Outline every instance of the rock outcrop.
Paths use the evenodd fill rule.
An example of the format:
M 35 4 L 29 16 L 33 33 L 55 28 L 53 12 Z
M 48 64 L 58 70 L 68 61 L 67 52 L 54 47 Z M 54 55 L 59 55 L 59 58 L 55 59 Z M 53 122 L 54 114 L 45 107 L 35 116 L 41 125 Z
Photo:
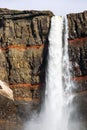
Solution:
M 83 122 L 86 122 L 87 120 L 87 108 L 86 110 L 87 106 L 87 11 L 85 11 L 81 13 L 71 14 L 67 15 L 68 20 L 69 36 L 68 43 L 69 41 L 69 59 L 71 63 L 72 67 L 71 73 L 72 75 L 72 80 L 74 81 L 75 85 L 75 92 L 77 96 L 75 97 L 75 101 L 77 108 L 78 112 L 77 110 L 78 116 L 75 118 L 77 118 Z M 87 126 L 86 127 L 87 129 Z
M 42 98 L 42 94 L 44 90 L 45 78 L 45 71 L 48 43 L 48 37 L 51 17 L 53 16 L 53 13 L 49 11 L 19 11 L 4 9 L 0 9 L 0 80 L 4 81 L 9 84 L 10 88 L 13 90 L 14 96 L 15 101 L 14 102 L 7 99 L 1 96 L 0 97 L 0 120 L 9 120 L 13 121 L 23 119 L 29 117 L 30 114 L 35 110 L 39 111 Z

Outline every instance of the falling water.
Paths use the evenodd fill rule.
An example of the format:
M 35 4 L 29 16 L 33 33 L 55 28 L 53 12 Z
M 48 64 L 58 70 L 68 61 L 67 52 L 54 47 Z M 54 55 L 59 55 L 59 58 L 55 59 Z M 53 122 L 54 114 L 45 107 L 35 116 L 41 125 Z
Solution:
M 75 91 L 78 86 L 72 79 L 73 75 L 72 76 L 70 72 L 72 71 L 72 65 L 69 60 L 68 47 L 68 28 L 67 19 L 65 19 L 64 29 L 63 34 L 64 32 L 63 39 L 64 37 L 63 44 L 64 44 L 63 49 L 63 61 L 62 65 L 63 69 L 62 75 L 63 73 L 63 86 L 64 90 L 63 97 L 63 109 L 62 114 L 63 112 L 65 122 L 64 125 L 64 130 L 86 130 L 84 125 L 82 124 L 81 123 L 78 117 L 79 117 L 78 107 L 79 103 L 78 104 L 76 100 L 77 98 L 77 94 L 76 96 Z M 62 130 L 61 128 L 60 130 Z M 62 117 L 63 119 L 63 116 Z
M 61 129 L 61 123 L 62 119 L 61 121 L 62 114 L 63 100 L 63 96 L 62 79 L 62 42 L 63 22 L 63 18 L 61 17 L 56 16 L 52 18 L 51 27 L 49 38 L 49 49 L 48 62 L 48 66 L 46 76 L 46 96 L 47 94 L 46 102 L 45 107 L 46 105 L 46 116 L 47 116 L 46 118 L 47 122 L 50 122 L 49 129 L 52 130 L 56 130 Z
M 68 130 L 67 126 L 68 126 L 69 113 L 67 105 L 68 104 L 71 102 L 72 98 L 72 96 L 68 96 L 68 99 L 66 95 L 67 95 L 67 92 L 71 92 L 69 90 L 71 89 L 70 80 L 69 66 L 68 51 L 67 49 L 68 45 L 66 40 L 65 39 L 64 50 L 62 49 L 64 39 L 63 41 L 64 22 L 63 18 L 59 16 L 53 16 L 51 20 L 51 27 L 49 37 L 49 45 L 48 58 L 48 62 L 46 76 L 46 87 L 45 98 L 45 102 L 43 107 L 44 109 L 40 111 L 39 117 L 34 118 L 26 124 L 26 126 L 25 130 Z M 64 82 L 63 84 L 63 80 L 64 78 Z M 65 85 L 65 89 L 64 91 L 64 87 Z

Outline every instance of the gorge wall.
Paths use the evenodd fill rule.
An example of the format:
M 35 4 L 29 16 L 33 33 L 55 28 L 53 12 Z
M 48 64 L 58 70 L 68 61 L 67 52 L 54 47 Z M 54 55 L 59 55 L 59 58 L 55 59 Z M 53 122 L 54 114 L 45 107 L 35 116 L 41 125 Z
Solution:
M 78 117 L 73 117 L 77 119 L 75 120 L 79 120 L 83 123 L 85 123 L 87 129 L 87 122 L 86 124 L 87 118 L 87 11 L 82 12 L 84 13 L 71 14 L 67 15 L 68 20 L 69 36 L 68 43 L 69 41 L 69 59 L 71 63 L 72 67 L 71 73 L 72 75 L 72 80 L 74 81 L 75 85 L 74 92 L 76 95 L 75 100 L 74 100 L 77 106 L 77 109 Z
M 0 80 L 1 80 L 9 84 L 10 88 L 13 90 L 14 96 L 15 101 L 14 102 L 0 95 L 0 123 L 4 123 L 5 121 L 5 125 L 0 126 L 3 130 L 7 121 L 14 122 L 21 122 L 21 120 L 26 119 L 30 116 L 31 112 L 35 111 L 39 112 L 42 101 L 44 95 L 45 83 L 45 74 L 46 62 L 48 47 L 48 33 L 49 35 L 51 17 L 53 16 L 53 13 L 49 11 L 20 11 L 4 9 L 0 9 Z M 69 46 L 69 59 L 72 65 L 72 71 L 71 69 L 72 79 L 76 85 L 74 92 L 77 95 L 75 99 L 75 103 L 78 104 L 78 111 L 80 114 L 79 118 L 82 122 L 86 122 L 87 120 L 87 65 L 87 11 L 86 11 L 82 13 L 72 14 L 67 15 L 69 32 L 69 40 L 68 38 Z M 6 127 L 7 130 L 9 130 L 9 128 L 7 129 L 7 125 Z M 14 126 L 18 126 L 14 124 Z M 13 130 L 13 126 L 11 126 L 12 128 Z
M 10 88 L 13 90 L 14 96 L 14 102 L 0 95 L 0 122 L 6 121 L 10 120 L 11 122 L 13 121 L 17 122 L 21 120 L 29 118 L 31 112 L 37 111 L 37 113 L 40 109 L 40 107 L 42 100 L 42 96 L 44 96 L 44 92 L 45 86 L 44 88 L 45 82 L 45 71 L 47 54 L 48 42 L 48 35 L 50 27 L 50 22 L 51 18 L 53 15 L 53 13 L 49 11 L 17 11 L 5 9 L 0 9 L 0 80 L 1 80 L 9 84 Z

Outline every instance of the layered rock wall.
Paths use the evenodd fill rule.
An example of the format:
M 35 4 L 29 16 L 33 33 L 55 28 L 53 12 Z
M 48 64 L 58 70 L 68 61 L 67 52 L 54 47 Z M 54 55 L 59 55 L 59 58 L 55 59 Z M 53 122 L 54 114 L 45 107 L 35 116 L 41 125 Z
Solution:
M 24 118 L 30 117 L 31 112 L 34 112 L 35 110 L 39 111 L 40 110 L 40 106 L 44 92 L 45 87 L 45 74 L 46 62 L 48 46 L 48 37 L 50 26 L 50 22 L 53 15 L 50 11 L 16 11 L 5 9 L 0 9 L 0 80 L 1 80 L 9 84 L 10 88 L 13 90 L 14 96 L 15 101 L 14 102 L 2 96 L 0 96 L 0 122 L 3 126 L 0 125 L 1 130 L 2 129 L 6 129 L 4 127 L 8 130 L 12 127 L 12 129 L 20 129 L 17 125 L 13 124 L 12 126 L 7 126 L 10 123 L 8 121 L 13 122 L 11 121 L 18 122 L 22 120 L 20 119 L 26 119 Z M 75 99 L 75 103 L 77 104 L 78 109 L 77 109 L 79 113 L 77 118 L 81 120 L 83 122 L 87 121 L 87 109 L 86 111 L 87 105 L 87 51 L 87 11 L 86 11 L 82 13 L 72 14 L 67 15 L 68 20 L 69 36 L 68 43 L 69 41 L 69 59 L 72 66 L 71 75 L 72 73 L 72 79 L 75 83 L 75 88 L 74 93 L 77 95 Z
M 23 119 L 29 117 L 30 113 L 34 111 L 35 110 L 39 111 L 42 98 L 42 94 L 44 90 L 45 78 L 45 71 L 47 54 L 48 42 L 48 35 L 50 26 L 50 22 L 51 18 L 54 15 L 49 11 L 16 11 L 5 9 L 0 9 L 0 80 L 1 80 L 9 84 L 10 88 L 13 90 L 14 96 L 15 101 L 14 102 L 7 99 L 1 96 L 0 97 L 0 120 L 7 120 L 11 119 L 12 122 L 12 120 Z
M 75 118 L 78 118 L 82 122 L 86 122 L 87 120 L 87 11 L 86 11 L 82 13 L 72 14 L 67 15 L 68 20 L 69 36 L 68 43 L 69 41 L 69 59 L 72 66 L 71 75 L 72 73 L 72 80 L 74 81 L 75 85 L 75 91 L 76 95 L 75 102 L 77 105 L 77 109 L 78 117 Z M 87 129 L 87 126 L 86 127 Z

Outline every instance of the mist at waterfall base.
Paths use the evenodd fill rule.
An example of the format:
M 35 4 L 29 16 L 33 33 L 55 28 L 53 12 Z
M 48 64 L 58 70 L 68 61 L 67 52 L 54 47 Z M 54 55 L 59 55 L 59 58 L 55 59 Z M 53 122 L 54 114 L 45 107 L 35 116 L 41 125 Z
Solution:
M 80 124 L 75 121 L 74 122 L 70 115 L 74 114 L 76 115 L 75 110 L 76 112 L 76 106 L 73 106 L 73 103 L 74 95 L 70 94 L 72 93 L 72 89 L 75 87 L 73 82 L 71 80 L 70 70 L 70 66 L 68 54 L 68 45 L 66 33 L 65 31 L 64 20 L 62 17 L 58 16 L 53 16 L 51 20 L 51 27 L 49 37 L 48 59 L 48 63 L 46 73 L 46 84 L 45 97 L 45 101 L 40 113 L 38 114 L 40 115 L 33 116 L 32 119 L 27 122 L 24 127 L 25 127 L 24 130 L 84 130 L 82 127 L 82 129 L 80 128 Z

